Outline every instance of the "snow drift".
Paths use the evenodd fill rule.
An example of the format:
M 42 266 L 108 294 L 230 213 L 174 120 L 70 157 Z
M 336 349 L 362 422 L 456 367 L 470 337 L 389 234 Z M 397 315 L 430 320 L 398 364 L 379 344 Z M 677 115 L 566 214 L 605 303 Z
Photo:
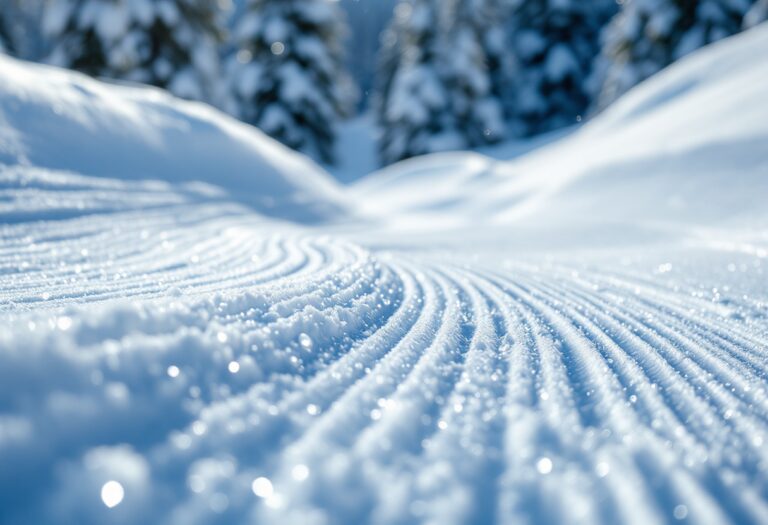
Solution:
M 401 163 L 365 178 L 353 189 L 370 214 L 409 229 L 470 225 L 478 221 L 502 224 L 513 222 L 560 230 L 578 225 L 589 228 L 640 222 L 655 230 L 653 223 L 710 223 L 766 213 L 765 198 L 768 192 L 768 27 L 759 27 L 740 36 L 709 47 L 682 60 L 628 93 L 623 99 L 574 134 L 511 162 L 497 162 L 475 153 L 454 153 L 429 156 Z
M 24 63 L 0 54 L 0 162 L 9 165 L 22 164 L 98 177 L 132 180 L 160 180 L 173 183 L 204 182 L 225 190 L 227 198 L 242 202 L 267 215 L 306 221 L 338 217 L 345 205 L 335 182 L 320 168 L 304 156 L 292 152 L 255 129 L 238 122 L 203 104 L 181 101 L 157 89 L 106 84 L 66 70 Z

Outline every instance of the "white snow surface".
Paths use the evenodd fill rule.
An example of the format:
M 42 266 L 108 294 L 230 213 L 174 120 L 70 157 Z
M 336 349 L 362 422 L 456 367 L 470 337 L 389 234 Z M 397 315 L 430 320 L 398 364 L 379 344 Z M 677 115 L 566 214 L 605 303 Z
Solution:
M 263 214 L 302 221 L 333 220 L 344 214 L 346 205 L 335 181 L 312 161 L 276 143 L 257 130 L 239 122 L 203 104 L 181 101 L 158 89 L 102 83 L 79 74 L 46 66 L 27 64 L 0 54 L 0 163 L 28 165 L 91 176 L 128 180 L 161 180 L 172 183 L 203 183 L 214 186 L 224 197 L 245 203 Z
M 634 89 L 601 116 L 572 135 L 511 162 L 497 162 L 483 155 L 458 153 L 419 158 L 390 167 L 357 183 L 355 193 L 367 213 L 409 228 L 431 228 L 428 222 L 470 224 L 480 220 L 502 224 L 520 221 L 538 227 L 548 223 L 557 231 L 574 226 L 574 219 L 591 229 L 600 228 L 607 222 L 637 223 L 722 221 L 724 215 L 756 213 L 762 215 L 768 183 L 765 146 L 768 142 L 768 58 L 759 55 L 768 48 L 768 30 L 761 28 L 723 46 L 716 45 L 672 67 Z
M 340 191 L 317 167 L 205 107 L 174 101 L 158 92 L 99 84 L 71 74 L 0 59 L 3 167 L 0 176 L 0 505 L 2 524 L 94 523 L 353 525 L 366 524 L 565 524 L 768 523 L 768 205 L 768 27 L 760 27 L 694 54 L 630 93 L 612 109 L 568 136 L 507 162 L 469 152 L 408 160 Z M 306 203 L 336 204 L 333 224 L 298 225 L 272 217 L 312 218 Z M 284 213 L 254 203 L 253 195 L 273 196 Z M 297 192 L 309 195 L 298 205 L 288 198 Z

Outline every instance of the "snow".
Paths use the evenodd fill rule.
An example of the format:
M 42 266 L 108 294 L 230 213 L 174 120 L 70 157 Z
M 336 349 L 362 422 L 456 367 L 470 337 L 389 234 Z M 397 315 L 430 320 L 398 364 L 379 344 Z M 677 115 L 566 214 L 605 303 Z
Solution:
M 158 90 L 128 86 L 107 85 L 77 74 L 39 65 L 30 65 L 0 55 L 0 121 L 3 125 L 0 146 L 0 164 L 26 164 L 58 171 L 69 171 L 84 175 L 131 180 L 155 179 L 170 182 L 205 182 L 220 188 L 229 199 L 242 202 L 267 215 L 306 221 L 336 218 L 344 212 L 345 204 L 336 183 L 319 166 L 269 139 L 260 132 L 201 104 L 179 101 Z
M 768 41 L 768 27 L 759 27 L 695 53 L 634 90 L 591 123 L 532 145 L 498 148 L 494 156 L 462 152 L 410 159 L 341 189 L 317 166 L 213 110 L 145 89 L 102 84 L 70 73 L 0 58 L 0 447 L 0 505 L 3 523 L 206 523 L 313 524 L 764 523 L 768 520 L 768 401 L 766 387 L 768 348 L 768 149 Z M 305 225 L 273 218 L 305 219 Z
M 606 222 L 632 224 L 676 218 L 687 222 L 719 221 L 732 212 L 762 214 L 764 196 L 768 190 L 765 153 L 759 145 L 768 142 L 768 106 L 763 102 L 768 94 L 768 59 L 755 56 L 755 49 L 768 49 L 768 31 L 751 31 L 738 40 L 745 51 L 736 54 L 730 45 L 715 46 L 672 67 L 630 92 L 607 112 L 570 135 L 511 162 L 496 162 L 474 153 L 456 153 L 418 159 L 392 166 L 361 181 L 354 190 L 368 215 L 411 228 L 429 228 L 427 222 L 471 224 L 479 220 L 502 224 L 519 220 L 538 225 L 551 223 L 555 229 L 563 229 L 563 216 L 577 217 L 589 228 L 599 228 Z M 686 189 L 696 199 L 686 200 Z M 729 187 L 728 195 L 723 195 L 722 187 Z

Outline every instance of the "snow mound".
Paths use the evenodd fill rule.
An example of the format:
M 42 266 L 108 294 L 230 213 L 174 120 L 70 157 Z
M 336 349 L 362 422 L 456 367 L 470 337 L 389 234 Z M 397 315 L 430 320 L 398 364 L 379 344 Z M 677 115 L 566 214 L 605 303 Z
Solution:
M 173 183 L 199 181 L 223 188 L 230 197 L 268 215 L 303 221 L 336 218 L 343 212 L 345 206 L 337 185 L 323 170 L 303 156 L 290 151 L 254 128 L 242 124 L 203 104 L 182 101 L 156 89 L 103 83 L 73 72 L 21 62 L 0 54 L 0 163 L 29 165 L 97 177 L 130 180 L 160 180 Z
M 510 162 L 495 162 L 472 153 L 437 155 L 397 164 L 365 179 L 353 187 L 368 214 L 403 228 L 424 229 L 485 221 L 492 223 L 523 222 L 540 225 L 547 223 L 558 229 L 576 222 L 585 227 L 635 222 L 710 223 L 752 214 L 765 214 L 764 196 L 768 193 L 768 61 L 768 27 L 760 27 L 700 50 L 634 89 L 612 107 L 569 137 Z

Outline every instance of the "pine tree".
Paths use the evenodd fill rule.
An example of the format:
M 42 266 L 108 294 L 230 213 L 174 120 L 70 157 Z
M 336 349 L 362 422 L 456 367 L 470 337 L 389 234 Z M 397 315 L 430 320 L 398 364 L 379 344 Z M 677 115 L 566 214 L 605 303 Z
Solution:
M 342 39 L 346 32 L 342 14 L 337 5 L 327 0 L 250 0 L 247 11 L 235 31 L 240 47 L 227 68 L 231 94 L 230 111 L 290 147 L 307 153 L 326 163 L 332 163 L 334 159 L 335 126 L 338 120 L 349 113 L 356 100 L 356 92 L 343 65 Z
M 389 32 L 396 40 L 395 54 L 390 58 L 390 70 L 384 73 L 387 78 L 383 83 L 389 86 L 387 90 L 379 95 L 379 122 L 382 132 L 379 146 L 382 161 L 386 164 L 414 156 L 444 149 L 459 148 L 463 146 L 463 142 L 456 132 L 450 111 L 449 94 L 445 84 L 445 72 L 441 49 L 442 40 L 439 0 L 408 0 L 398 4 Z
M 395 5 L 393 20 L 382 32 L 380 36 L 380 44 L 376 59 L 377 64 L 374 79 L 374 91 L 371 96 L 372 106 L 378 117 L 382 122 L 384 108 L 390 97 L 393 82 L 400 63 L 400 57 L 403 50 L 403 39 L 401 34 L 403 30 L 403 24 L 410 15 L 412 8 L 411 3 L 406 0 Z
M 13 51 L 10 38 L 3 22 L 2 18 L 0 18 L 0 53 L 7 53 L 12 54 Z
M 41 34 L 40 19 L 45 8 L 46 0 L 0 0 L 0 51 L 27 60 L 38 61 L 42 59 L 45 40 Z
M 406 0 L 397 5 L 392 23 L 386 34 L 380 64 L 377 100 L 378 121 L 381 129 L 380 152 L 384 164 L 423 154 L 470 147 L 497 141 L 503 136 L 504 128 L 500 105 L 494 96 L 482 36 L 487 27 L 475 9 L 488 0 Z
M 45 17 L 44 28 L 47 35 L 55 45 L 48 61 L 53 64 L 78 70 L 90 75 L 145 83 L 165 88 L 181 97 L 215 102 L 217 97 L 215 84 L 218 73 L 218 44 L 222 37 L 222 12 L 217 2 L 206 0 L 52 0 Z
M 748 29 L 768 20 L 768 0 L 757 0 L 744 17 L 743 24 L 743 29 Z
M 743 19 L 754 0 L 627 0 L 622 9 L 606 30 L 602 58 L 604 72 L 598 102 L 598 108 L 605 107 L 632 87 L 694 50 L 740 31 Z
M 491 92 L 499 101 L 503 100 L 508 92 L 509 84 L 512 78 L 512 70 L 514 66 L 514 62 L 508 48 L 508 26 L 511 10 L 514 0 L 465 0 L 463 10 L 459 15 L 465 20 L 470 21 L 477 33 L 477 37 L 485 56 L 485 65 L 491 82 Z
M 0 53 L 14 54 L 15 50 L 14 40 L 12 36 L 10 22 L 11 18 L 13 15 L 10 8 L 10 4 L 5 4 L 0 7 Z
M 494 24 L 492 17 L 495 0 L 455 0 L 449 14 L 449 24 L 446 50 L 449 54 L 446 66 L 448 73 L 448 86 L 451 109 L 466 146 L 473 147 L 498 141 L 504 137 L 505 125 L 499 100 L 494 94 L 489 65 L 485 37 L 493 30 Z
M 505 101 L 514 134 L 529 135 L 549 131 L 576 122 L 586 111 L 590 102 L 589 81 L 595 56 L 599 53 L 601 29 L 614 13 L 615 3 L 607 0 L 514 0 L 510 16 L 509 31 L 514 65 L 512 69 L 509 93 Z

